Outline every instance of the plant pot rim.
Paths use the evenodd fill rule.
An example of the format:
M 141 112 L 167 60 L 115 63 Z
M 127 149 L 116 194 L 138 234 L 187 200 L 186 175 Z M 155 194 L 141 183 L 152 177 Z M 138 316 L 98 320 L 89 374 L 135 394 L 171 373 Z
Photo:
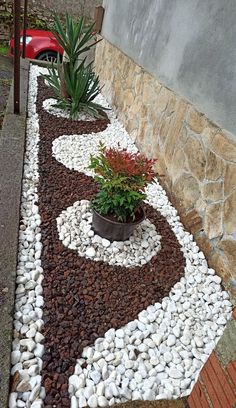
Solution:
M 94 209 L 91 210 L 96 214 L 102 219 L 107 222 L 108 220 L 110 224 L 117 225 L 121 225 L 125 227 L 126 225 L 128 226 L 133 225 L 137 225 L 145 219 L 145 214 L 144 210 L 142 206 L 138 207 L 141 209 L 142 213 L 141 217 L 139 219 L 132 222 L 126 222 L 116 221 L 112 220 L 104 215 L 102 215 L 99 213 Z

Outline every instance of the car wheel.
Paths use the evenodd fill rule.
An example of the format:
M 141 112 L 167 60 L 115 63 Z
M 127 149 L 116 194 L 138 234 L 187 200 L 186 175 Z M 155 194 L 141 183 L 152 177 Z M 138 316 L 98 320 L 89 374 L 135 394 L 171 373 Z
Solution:
M 57 60 L 57 53 L 53 51 L 46 51 L 42 53 L 35 59 L 37 59 L 43 61 L 44 61 L 53 62 L 51 61 L 56 62 Z

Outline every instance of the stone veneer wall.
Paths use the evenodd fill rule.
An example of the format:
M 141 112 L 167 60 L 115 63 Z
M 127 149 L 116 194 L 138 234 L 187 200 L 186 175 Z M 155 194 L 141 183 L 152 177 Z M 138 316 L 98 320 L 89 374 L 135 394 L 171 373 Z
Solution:
M 209 263 L 223 279 L 225 284 L 232 292 L 236 292 L 236 143 L 230 134 L 226 133 L 188 102 L 159 82 L 108 41 L 104 39 L 97 45 L 96 54 L 96 71 L 100 75 L 101 83 L 104 84 L 103 92 L 108 100 L 114 107 L 120 119 L 131 136 L 136 142 L 140 150 L 148 156 L 158 158 L 157 170 L 172 200 L 179 211 L 182 220 L 185 225 L 193 234 L 199 246 L 208 258 Z
M 67 12 L 75 17 L 79 17 L 83 15 L 90 19 L 94 18 L 95 7 L 102 4 L 102 0 L 32 0 L 28 0 L 28 27 L 35 28 L 35 27 L 45 29 L 53 22 L 53 14 L 55 13 L 61 16 Z M 0 0 L 0 40 L 9 40 L 13 32 L 13 0 Z M 21 0 L 21 6 L 23 11 L 24 2 Z

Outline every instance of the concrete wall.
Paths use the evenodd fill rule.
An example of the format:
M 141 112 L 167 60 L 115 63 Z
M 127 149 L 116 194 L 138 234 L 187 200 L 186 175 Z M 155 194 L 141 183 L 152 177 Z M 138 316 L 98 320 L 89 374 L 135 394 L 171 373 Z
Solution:
M 235 44 L 236 34 L 236 0 L 115 0 L 104 0 L 103 4 L 106 10 L 102 32 L 103 36 L 167 86 L 194 104 L 211 119 L 222 127 L 236 134 L 236 48 Z

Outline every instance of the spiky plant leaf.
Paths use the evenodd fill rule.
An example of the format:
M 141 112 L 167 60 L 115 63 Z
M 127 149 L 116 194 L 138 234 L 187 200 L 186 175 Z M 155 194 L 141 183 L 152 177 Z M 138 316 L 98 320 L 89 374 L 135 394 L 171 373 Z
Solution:
M 57 102 L 56 106 L 65 109 L 69 110 L 71 118 L 75 118 L 79 111 L 84 111 L 95 117 L 101 117 L 100 111 L 107 110 L 100 105 L 93 102 L 96 97 L 100 92 L 99 79 L 92 70 L 92 63 L 86 64 L 86 58 L 78 60 L 78 57 L 95 45 L 97 41 L 91 41 L 93 38 L 93 24 L 85 28 L 84 24 L 85 22 L 83 17 L 77 23 L 66 13 L 65 28 L 59 18 L 55 16 L 55 26 L 56 30 L 55 35 L 66 54 L 66 59 L 61 66 L 58 60 L 57 67 L 52 63 L 51 67 L 48 71 L 48 75 L 43 75 L 49 85 L 54 91 Z

